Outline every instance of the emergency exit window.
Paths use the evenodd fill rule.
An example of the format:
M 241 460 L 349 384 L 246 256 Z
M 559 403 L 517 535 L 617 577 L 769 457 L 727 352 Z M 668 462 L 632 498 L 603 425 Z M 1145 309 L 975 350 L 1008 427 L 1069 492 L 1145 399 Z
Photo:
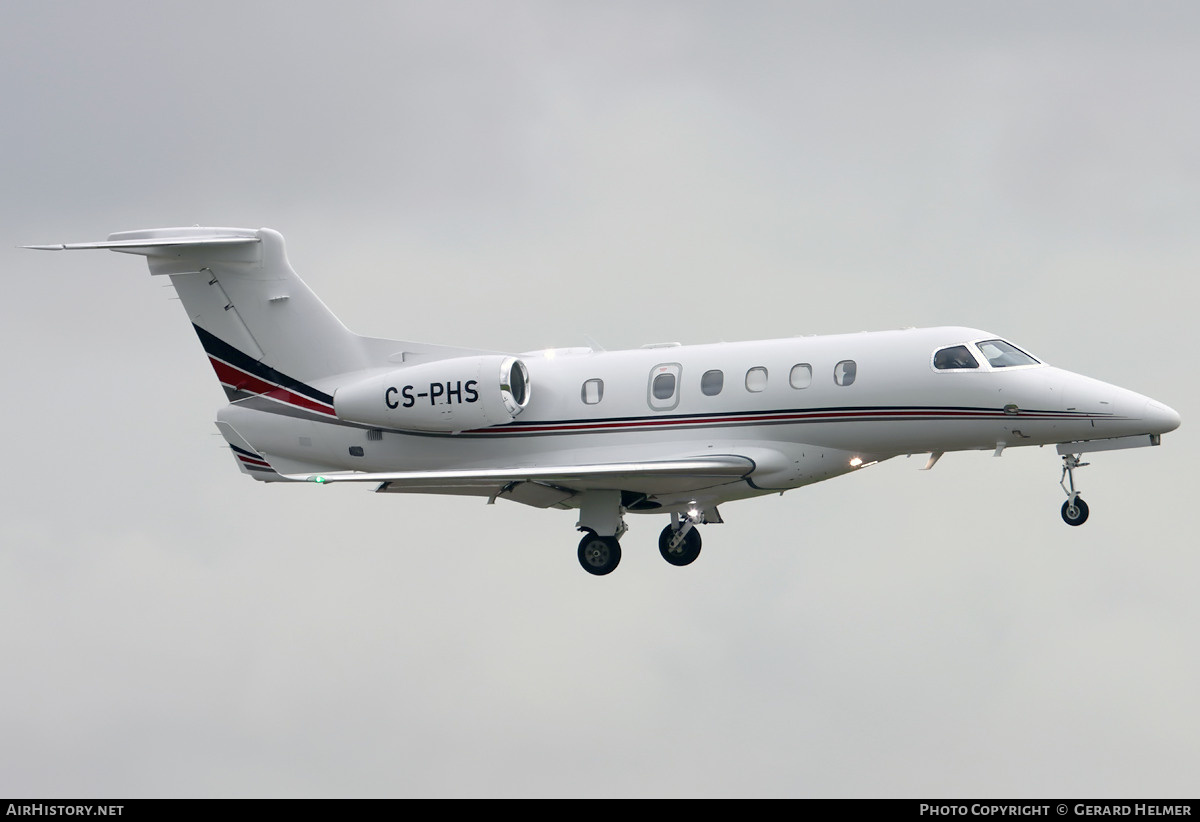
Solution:
M 597 404 L 602 400 L 604 387 L 602 379 L 589 379 L 582 384 L 581 395 L 582 401 L 586 404 Z

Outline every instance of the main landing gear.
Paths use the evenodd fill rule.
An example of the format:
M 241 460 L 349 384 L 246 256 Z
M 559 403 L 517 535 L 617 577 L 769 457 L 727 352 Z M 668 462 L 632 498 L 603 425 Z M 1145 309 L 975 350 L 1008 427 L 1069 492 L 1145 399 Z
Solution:
M 584 570 L 594 575 L 606 575 L 614 571 L 621 559 L 621 551 L 618 539 L 614 536 L 603 537 L 589 530 L 580 542 L 578 550 L 578 559 Z
M 587 531 L 579 544 L 577 555 L 582 568 L 589 573 L 597 576 L 606 575 L 615 570 L 621 559 L 621 546 L 616 536 L 601 536 L 592 531 Z M 659 536 L 659 549 L 663 558 L 672 565 L 680 567 L 691 564 L 699 556 L 702 542 L 700 533 L 692 522 L 686 521 L 681 525 L 667 525 Z M 672 520 L 679 519 L 676 514 Z
M 665 527 L 659 536 L 659 550 L 663 558 L 672 565 L 681 567 L 690 564 L 699 556 L 702 542 L 699 531 L 695 527 L 696 523 L 690 516 L 681 523 L 678 513 L 671 513 L 671 524 Z
M 619 492 L 589 491 L 581 502 L 581 514 L 578 526 L 584 535 L 579 544 L 577 554 L 581 567 L 591 575 L 604 576 L 615 570 L 621 559 L 620 537 L 626 532 Z M 722 521 L 715 507 L 703 510 L 696 505 L 684 515 L 671 513 L 671 523 L 664 528 L 659 537 L 659 550 L 665 560 L 673 566 L 686 566 L 695 561 L 701 550 L 701 537 L 697 526 L 703 523 Z
M 1068 498 L 1061 508 L 1061 517 L 1068 525 L 1077 526 L 1081 525 L 1087 520 L 1089 513 L 1088 507 L 1075 488 L 1073 473 L 1075 468 L 1087 466 L 1088 463 L 1080 462 L 1078 455 L 1064 455 L 1062 477 L 1059 482 Z

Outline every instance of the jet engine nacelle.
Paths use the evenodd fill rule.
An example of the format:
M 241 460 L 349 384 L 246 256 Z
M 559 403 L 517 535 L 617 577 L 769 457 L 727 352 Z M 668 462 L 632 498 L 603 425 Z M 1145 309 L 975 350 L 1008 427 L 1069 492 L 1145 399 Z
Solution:
M 528 404 L 530 393 L 527 368 L 521 360 L 501 355 L 473 356 L 406 366 L 338 388 L 334 394 L 334 406 L 338 419 L 403 430 L 450 432 L 489 427 L 513 421 Z

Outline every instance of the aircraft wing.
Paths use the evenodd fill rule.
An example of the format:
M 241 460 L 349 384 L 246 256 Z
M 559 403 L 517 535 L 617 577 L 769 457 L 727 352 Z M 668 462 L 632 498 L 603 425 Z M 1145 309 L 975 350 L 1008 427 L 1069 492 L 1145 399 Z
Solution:
M 418 493 L 446 493 L 508 498 L 539 507 L 550 507 L 586 490 L 613 489 L 649 495 L 696 490 L 739 481 L 749 476 L 757 465 L 752 458 L 732 454 L 699 456 L 694 458 L 594 464 L 509 467 L 390 472 L 328 472 L 286 471 L 268 454 L 263 456 L 285 479 L 320 483 L 345 482 L 379 482 L 381 492 Z

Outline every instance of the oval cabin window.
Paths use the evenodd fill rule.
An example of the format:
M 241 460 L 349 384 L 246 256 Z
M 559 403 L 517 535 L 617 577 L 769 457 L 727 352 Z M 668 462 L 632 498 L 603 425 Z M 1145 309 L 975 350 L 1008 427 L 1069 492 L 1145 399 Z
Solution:
M 754 367 L 749 370 L 746 375 L 746 387 L 749 392 L 761 392 L 765 390 L 767 385 L 767 369 L 764 367 Z
M 720 394 L 723 388 L 723 372 L 719 370 L 709 370 L 702 375 L 701 382 L 701 390 L 704 395 L 709 396 L 715 396 Z

